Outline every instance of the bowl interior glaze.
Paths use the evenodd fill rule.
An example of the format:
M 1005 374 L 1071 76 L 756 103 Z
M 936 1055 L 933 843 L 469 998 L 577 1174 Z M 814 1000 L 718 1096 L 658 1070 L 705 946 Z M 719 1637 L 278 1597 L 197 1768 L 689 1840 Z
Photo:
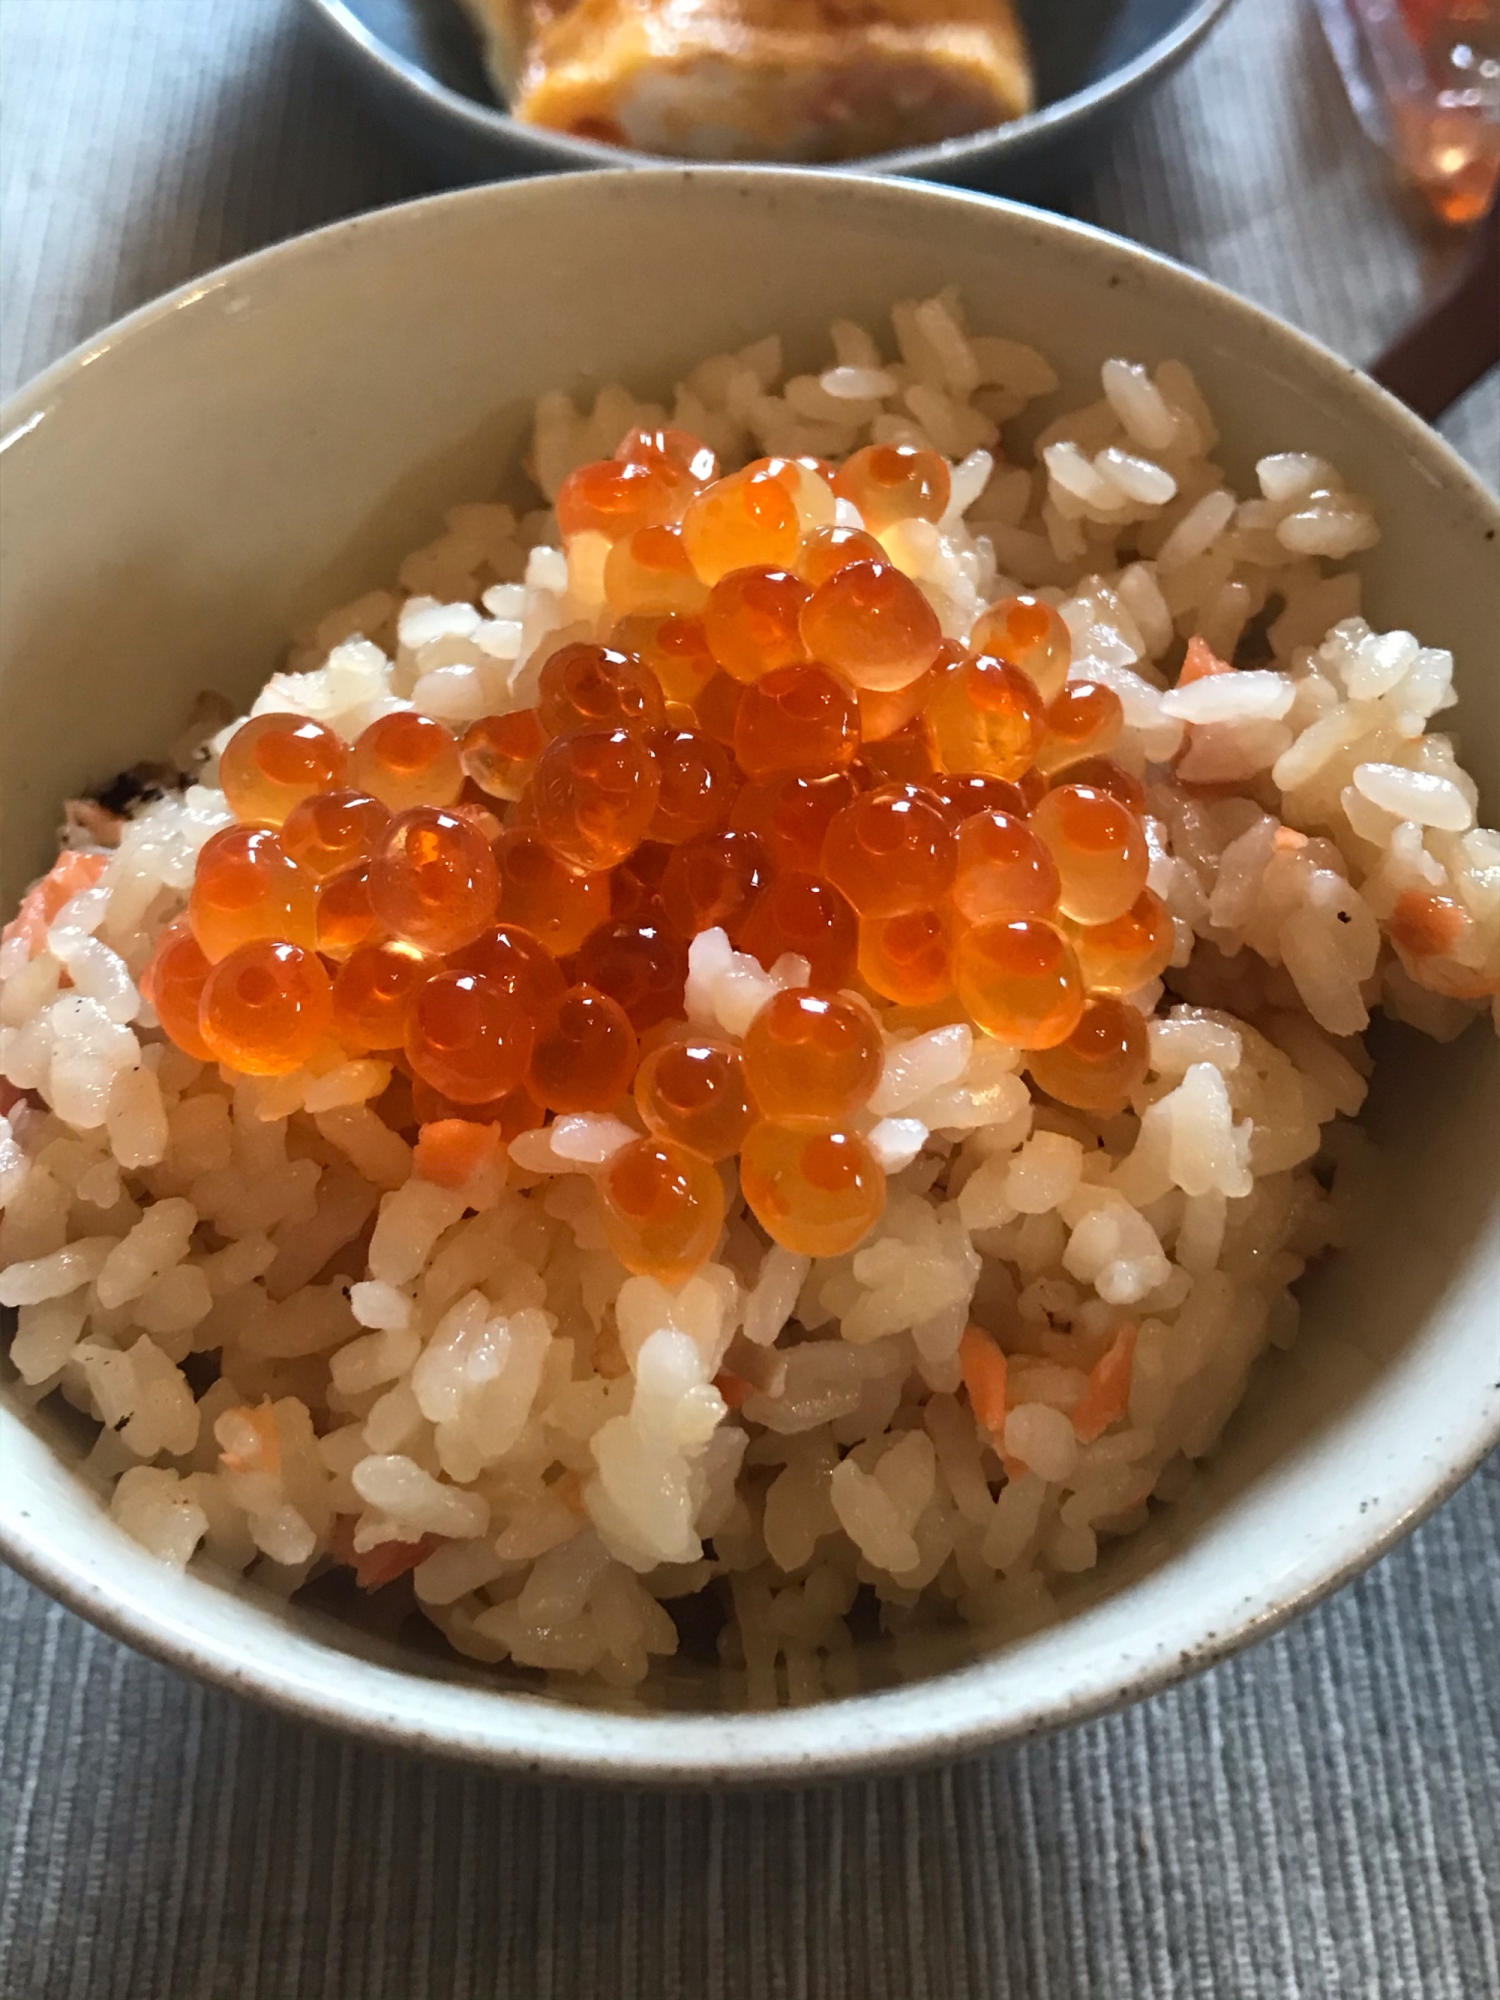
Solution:
M 1495 503 L 1434 436 L 1342 362 L 1196 276 L 1097 232 L 987 200 L 887 181 L 784 172 L 686 169 L 561 178 L 450 195 L 348 222 L 230 267 L 115 328 L 41 377 L 4 411 L 0 692 L 0 891 L 7 906 L 49 858 L 60 798 L 160 749 L 204 685 L 246 700 L 301 624 L 389 575 L 455 503 L 512 483 L 536 394 L 618 379 L 652 390 L 707 353 L 783 329 L 793 364 L 816 362 L 821 331 L 835 314 L 879 324 L 894 299 L 959 283 L 974 324 L 1042 345 L 1063 371 L 1063 402 L 1091 398 L 1105 357 L 1189 360 L 1221 422 L 1229 467 L 1243 481 L 1261 452 L 1297 447 L 1326 454 L 1377 504 L 1386 538 L 1365 564 L 1371 617 L 1406 624 L 1458 654 L 1462 753 L 1483 784 L 1500 765 L 1500 570 Z M 1500 1432 L 1495 1304 L 1500 1062 L 1483 1032 L 1441 1048 L 1391 1028 L 1369 1116 L 1386 1167 L 1358 1251 L 1329 1262 L 1306 1287 L 1303 1338 L 1265 1366 L 1191 1493 L 1072 1589 L 1058 1625 L 993 1646 L 964 1632 L 920 1655 L 872 1642 L 863 1655 L 869 1694 L 800 1711 L 726 1714 L 713 1670 L 684 1656 L 650 1690 L 625 1700 L 472 1669 L 413 1639 L 355 1623 L 336 1599 L 283 1605 L 231 1579 L 167 1573 L 114 1529 L 77 1471 L 90 1428 L 26 1406 L 8 1369 L 0 1394 L 0 1551 L 44 1586 L 125 1639 L 216 1680 L 352 1731 L 496 1764 L 646 1779 L 766 1779 L 895 1764 L 1058 1725 L 1144 1693 L 1259 1636 L 1367 1563 L 1458 1482 Z

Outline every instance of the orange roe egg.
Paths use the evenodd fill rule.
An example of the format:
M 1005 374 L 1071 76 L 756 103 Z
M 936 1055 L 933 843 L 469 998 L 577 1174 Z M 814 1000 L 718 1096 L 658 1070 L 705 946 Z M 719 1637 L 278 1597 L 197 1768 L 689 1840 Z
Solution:
M 199 1009 L 199 1033 L 215 1058 L 238 1071 L 257 1075 L 279 1075 L 300 1068 L 330 1029 L 331 987 L 328 974 L 316 954 L 290 942 L 264 939 L 242 945 L 214 965 L 203 987 Z
M 408 944 L 388 940 L 358 946 L 336 972 L 332 990 L 332 1027 L 341 1042 L 358 1052 L 399 1048 L 404 1040 L 406 1011 L 411 997 L 433 969 L 430 961 Z
M 311 946 L 316 935 L 313 881 L 287 856 L 276 834 L 268 829 L 235 825 L 222 829 L 206 842 L 198 857 L 187 915 L 197 941 L 209 959 L 216 962 L 250 941 L 279 938 Z
M 772 875 L 762 841 L 752 832 L 732 831 L 693 839 L 673 851 L 661 881 L 660 899 L 667 920 L 688 939 L 707 929 L 722 927 L 735 938 L 743 921 Z
M 675 931 L 652 921 L 614 921 L 590 933 L 574 956 L 570 969 L 577 983 L 590 986 L 617 1002 L 638 1033 L 683 1014 L 688 961 L 686 942 Z
M 560 648 L 549 657 L 540 673 L 537 716 L 543 732 L 552 738 L 580 730 L 645 730 L 663 725 L 666 707 L 659 682 L 640 658 L 614 647 L 576 641 Z
M 559 859 L 532 828 L 511 826 L 501 837 L 494 850 L 500 878 L 499 917 L 504 924 L 515 924 L 533 933 L 553 956 L 564 956 L 576 949 L 590 931 L 610 917 L 611 902 L 608 874 L 577 870 Z
M 747 1087 L 763 1115 L 786 1125 L 840 1126 L 869 1099 L 880 1079 L 883 1057 L 880 1030 L 868 1010 L 852 1000 L 803 988 L 780 990 L 755 1016 L 743 1039 L 742 1056 Z
M 560 534 L 565 546 L 581 533 L 593 531 L 616 541 L 642 528 L 668 524 L 678 519 L 699 485 L 692 473 L 663 454 L 653 456 L 650 462 L 607 460 L 582 465 L 566 476 L 559 489 L 555 505 Z
M 376 798 L 396 814 L 422 806 L 444 808 L 457 800 L 463 788 L 464 774 L 456 741 L 445 725 L 415 711 L 401 711 L 378 718 L 361 733 L 350 754 L 348 781 L 354 788 Z
M 370 902 L 368 865 L 361 862 L 320 883 L 317 890 L 316 911 L 316 942 L 319 951 L 335 960 L 345 958 L 358 946 L 379 934 L 380 926 Z
M 871 746 L 922 722 L 922 713 L 937 684 L 931 669 L 904 687 L 888 691 L 863 688 L 856 691 L 860 715 L 861 735 L 867 754 Z
M 918 716 L 897 731 L 878 741 L 865 740 L 861 764 L 874 785 L 893 783 L 922 787 L 927 787 L 934 775 L 931 740 L 924 719 Z
M 1069 784 L 1050 791 L 1036 805 L 1028 823 L 1051 850 L 1062 880 L 1058 904 L 1064 914 L 1080 924 L 1103 924 L 1125 914 L 1145 887 L 1150 856 L 1141 822 L 1113 796 L 1093 788 Z
M 837 813 L 860 797 L 860 788 L 854 772 L 847 770 L 822 777 L 802 777 L 785 773 L 743 786 L 735 800 L 730 817 L 733 827 L 758 834 L 772 863 L 781 868 L 807 873 L 817 872 L 828 827 Z
M 637 1038 L 625 1012 L 616 1001 L 584 984 L 568 988 L 538 1019 L 527 1084 L 533 1095 L 550 1109 L 562 1113 L 608 1110 L 629 1087 L 636 1066 Z
M 838 989 L 851 979 L 857 960 L 858 928 L 856 915 L 844 896 L 829 883 L 809 874 L 788 873 L 775 876 L 742 920 L 735 944 L 769 969 L 784 953 L 795 953 L 808 961 L 810 982 L 819 988 Z
M 734 744 L 739 713 L 746 690 L 744 685 L 721 671 L 715 673 L 704 685 L 692 705 L 698 726 L 707 734 L 730 746 Z
M 1145 811 L 1146 794 L 1143 782 L 1113 759 L 1103 756 L 1085 758 L 1066 767 L 1058 781 L 1073 785 L 1086 786 L 1109 794 L 1138 817 Z
M 944 801 L 955 821 L 961 821 L 983 812 L 999 812 L 1023 819 L 1029 811 L 1028 801 L 1018 785 L 986 773 L 948 772 L 936 774 L 926 781 L 929 788 Z
M 995 919 L 974 925 L 960 936 L 955 955 L 955 980 L 958 997 L 975 1023 L 993 1038 L 1012 1046 L 1041 1050 L 1067 1039 L 1081 1016 L 1084 1000 L 1082 980 L 1075 954 L 1059 930 L 1036 918 Z
M 518 709 L 505 714 L 480 717 L 468 728 L 460 743 L 460 761 L 466 777 L 488 796 L 512 802 L 518 799 L 528 784 L 547 740 L 535 709 Z
M 184 919 L 180 919 L 163 931 L 140 981 L 141 992 L 155 1010 L 162 1027 L 176 1046 L 199 1061 L 211 1061 L 212 1055 L 199 1030 L 199 1007 L 203 989 L 212 967 Z
M 617 1258 L 633 1273 L 653 1276 L 671 1287 L 682 1283 L 709 1258 L 718 1240 L 725 1213 L 724 1189 L 712 1163 L 669 1140 L 652 1137 L 629 1142 L 610 1158 L 599 1181 L 606 1235 Z
M 441 971 L 426 979 L 413 994 L 406 1012 L 404 1050 L 415 1074 L 458 1104 L 481 1104 L 504 1096 L 523 1082 L 533 1035 L 533 1022 L 524 1004 L 477 972 Z
M 457 953 L 450 962 L 452 968 L 482 974 L 491 985 L 522 1005 L 533 1020 L 564 991 L 568 981 L 540 940 L 519 925 L 503 922 Z
M 1092 992 L 1130 994 L 1160 976 L 1171 962 L 1177 943 L 1172 919 L 1162 899 L 1149 889 L 1144 889 L 1126 913 L 1108 922 L 1092 926 L 1070 925 L 1066 928 L 1080 965 L 1086 987 Z
M 706 485 L 718 477 L 718 461 L 712 449 L 699 438 L 683 429 L 666 426 L 653 429 L 637 428 L 628 433 L 616 448 L 613 457 L 616 461 L 649 465 L 662 461 L 690 474 L 697 484 Z
M 581 730 L 553 741 L 538 762 L 531 793 L 537 831 L 560 858 L 575 867 L 588 870 L 606 869 L 626 857 L 645 835 L 654 817 L 660 793 L 660 776 L 652 750 L 644 738 L 625 728 Z
M 615 615 L 693 615 L 703 607 L 709 593 L 690 562 L 681 530 L 675 526 L 653 526 L 640 529 L 613 544 L 605 561 L 603 578 L 606 600 Z
M 933 666 L 943 640 L 937 615 L 916 583 L 888 561 L 844 566 L 815 590 L 801 613 L 801 634 L 809 653 L 840 674 L 857 688 L 888 691 L 906 687 Z
M 950 771 L 985 772 L 1015 781 L 1033 764 L 1043 725 L 1043 706 L 1038 691 L 1026 674 L 1003 660 L 987 655 L 971 656 L 941 682 L 926 711 L 939 761 Z
M 295 863 L 319 883 L 365 861 L 383 837 L 391 816 L 387 808 L 376 799 L 353 791 L 337 790 L 317 794 L 302 801 L 290 811 L 279 833 L 282 847 Z
M 734 746 L 739 765 L 752 777 L 783 771 L 820 777 L 853 761 L 858 742 L 858 710 L 852 693 L 837 677 L 817 665 L 803 665 L 774 670 L 745 690 L 735 719 Z
M 836 520 L 836 497 L 833 486 L 834 468 L 825 460 L 810 456 L 793 457 L 768 457 L 755 461 L 745 469 L 751 473 L 764 472 L 775 478 L 793 498 L 803 531 L 832 527 Z
M 1114 747 L 1124 728 L 1123 710 L 1118 695 L 1106 685 L 1085 680 L 1072 680 L 1053 698 L 1046 709 L 1043 735 L 1035 760 L 1038 767 L 1049 775 L 1088 756 L 1104 756 Z
M 954 880 L 958 850 L 951 824 L 939 800 L 919 787 L 893 783 L 865 794 L 835 815 L 824 839 L 821 872 L 862 916 L 887 917 L 940 902 Z
M 858 970 L 867 985 L 879 995 L 902 1006 L 925 1007 L 944 999 L 953 989 L 953 939 L 950 919 L 942 908 L 927 907 L 884 918 L 860 918 Z
M 722 827 L 727 819 L 739 782 L 728 747 L 703 731 L 665 729 L 653 732 L 648 739 L 659 776 L 658 802 L 646 834 L 651 841 L 675 845 Z
M 622 619 L 615 627 L 614 642 L 620 649 L 636 654 L 655 676 L 668 702 L 691 707 L 720 668 L 709 648 L 701 619 L 666 616 Z
M 1029 676 L 1046 701 L 1052 700 L 1064 688 L 1071 659 L 1071 636 L 1060 614 L 1042 599 L 1024 593 L 1001 600 L 981 613 L 970 634 L 970 648 L 977 653 L 991 654 L 1007 661 Z
M 748 1091 L 740 1051 L 732 1042 L 694 1033 L 691 1039 L 667 1042 L 642 1060 L 635 1076 L 634 1096 L 648 1130 L 714 1162 L 735 1155 L 756 1116 Z
M 773 1240 L 795 1253 L 815 1257 L 834 1257 L 852 1250 L 880 1218 L 885 1206 L 885 1176 L 866 1140 L 849 1131 L 815 1132 L 763 1120 L 751 1128 L 740 1151 L 740 1183 L 748 1206 Z
M 424 950 L 445 954 L 473 941 L 495 920 L 499 883 L 495 856 L 488 842 L 464 818 L 425 806 L 397 816 L 369 865 L 369 900 L 378 920 L 387 931 Z
M 715 657 L 726 673 L 747 684 L 775 669 L 800 663 L 808 657 L 799 628 L 800 615 L 809 593 L 799 578 L 784 570 L 755 568 L 731 571 L 713 585 L 703 615 L 704 634 Z
M 219 779 L 230 807 L 240 821 L 278 826 L 301 801 L 341 786 L 348 760 L 348 748 L 337 734 L 315 721 L 294 714 L 266 713 L 250 718 L 231 736 L 220 758 Z
M 790 569 L 801 545 L 801 524 L 795 499 L 772 473 L 747 470 L 725 477 L 694 499 L 683 517 L 683 532 L 694 567 L 701 578 L 711 585 L 733 570 L 752 567 Z
M 1126 1108 L 1135 1087 L 1145 1078 L 1149 1065 L 1149 1040 L 1145 1021 L 1139 1010 L 1120 999 L 1108 996 L 1087 1001 L 1077 1025 L 1065 1041 L 1033 1053 L 1028 1059 L 1029 1072 L 1038 1087 L 1062 1104 L 1104 1116 L 1113 1116 Z
M 876 534 L 900 521 L 914 517 L 937 523 L 947 509 L 951 495 L 951 473 L 947 461 L 931 448 L 906 445 L 874 444 L 857 451 L 838 469 L 833 487 L 837 495 L 855 504 L 866 527 Z
M 887 561 L 888 557 L 881 543 L 863 530 L 836 526 L 815 529 L 805 536 L 793 569 L 810 590 L 817 588 L 844 567 L 857 563 Z
M 966 921 L 979 922 L 1001 917 L 1049 915 L 1056 907 L 1060 886 L 1059 871 L 1050 851 L 1025 821 L 1003 811 L 975 813 L 960 824 L 957 840 L 957 871 L 953 889 L 953 904 Z
M 662 881 L 673 851 L 672 847 L 655 840 L 642 842 L 626 860 L 616 865 L 610 874 L 610 916 L 612 920 L 658 920 L 662 915 L 660 896 Z

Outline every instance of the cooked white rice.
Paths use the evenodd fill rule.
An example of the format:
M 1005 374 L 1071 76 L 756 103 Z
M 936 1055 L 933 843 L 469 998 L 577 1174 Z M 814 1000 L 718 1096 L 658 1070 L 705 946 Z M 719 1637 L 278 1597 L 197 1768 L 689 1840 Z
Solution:
M 1128 726 L 1115 756 L 1147 780 L 1151 876 L 1178 929 L 1173 971 L 1134 1000 L 1150 1018 L 1151 1071 L 1130 1112 L 1106 1121 L 1034 1101 L 1015 1052 L 958 1027 L 889 1031 L 885 1075 L 865 1122 L 892 1179 L 885 1217 L 854 1254 L 813 1263 L 770 1245 L 736 1200 L 714 1261 L 676 1292 L 623 1270 L 606 1247 L 591 1172 L 633 1133 L 622 1116 L 557 1118 L 457 1193 L 414 1175 L 412 1148 L 371 1109 L 390 1078 L 380 1059 L 262 1080 L 200 1065 L 166 1042 L 136 984 L 160 928 L 183 908 L 199 846 L 229 818 L 210 753 L 181 792 L 150 803 L 0 946 L 0 1072 L 12 1086 L 0 1128 L 0 1301 L 18 1314 L 10 1361 L 35 1398 L 56 1394 L 101 1425 L 88 1466 L 123 1529 L 171 1564 L 201 1556 L 291 1593 L 338 1555 L 379 1576 L 410 1567 L 420 1608 L 469 1657 L 634 1684 L 679 1643 L 669 1606 L 698 1592 L 718 1598 L 729 1696 L 758 1704 L 848 1690 L 858 1675 L 848 1616 L 862 1592 L 893 1632 L 962 1622 L 994 1636 L 1047 1618 L 1056 1585 L 1181 1492 L 1238 1401 L 1258 1353 L 1297 1334 L 1296 1279 L 1340 1237 L 1357 1188 L 1372 1006 L 1444 1038 L 1462 1031 L 1500 986 L 1500 837 L 1474 825 L 1475 788 L 1430 720 L 1453 704 L 1450 655 L 1364 623 L 1351 557 L 1378 539 L 1370 508 L 1327 463 L 1290 450 L 1260 460 L 1256 493 L 1236 494 L 1214 457 L 1215 423 L 1185 365 L 1105 364 L 1099 401 L 1049 421 L 1025 463 L 999 451 L 1001 426 L 1058 385 L 1046 358 L 999 335 L 968 335 L 953 296 L 896 306 L 894 360 L 858 325 L 835 323 L 827 372 L 784 379 L 778 338 L 700 364 L 665 409 L 610 386 L 585 411 L 554 395 L 539 406 L 531 466 L 543 494 L 636 426 L 669 420 L 704 437 L 730 466 L 764 451 L 841 457 L 867 441 L 931 443 L 955 463 L 948 517 L 891 531 L 886 544 L 960 639 L 987 602 L 1032 587 L 1058 606 L 1073 637 L 1073 671 L 1117 690 Z M 329 614 L 253 704 L 312 715 L 347 735 L 408 704 L 453 725 L 530 702 L 546 654 L 601 627 L 600 547 L 558 551 L 551 511 L 465 504 L 385 589 Z M 739 1035 L 778 979 L 710 931 L 692 944 L 689 1014 Z M 971 1321 L 998 1334 L 1011 1359 L 1002 1462 L 962 1395 L 958 1343 Z M 1073 1419 L 1087 1390 L 1076 1335 L 1100 1347 L 1128 1322 L 1138 1329 L 1127 1411 L 1100 1434 Z M 1389 919 L 1410 894 L 1447 898 L 1460 913 L 1438 953 L 1394 949 Z M 1189 634 L 1247 670 L 1171 687 Z M 713 1384 L 727 1361 L 752 1392 L 731 1412 Z

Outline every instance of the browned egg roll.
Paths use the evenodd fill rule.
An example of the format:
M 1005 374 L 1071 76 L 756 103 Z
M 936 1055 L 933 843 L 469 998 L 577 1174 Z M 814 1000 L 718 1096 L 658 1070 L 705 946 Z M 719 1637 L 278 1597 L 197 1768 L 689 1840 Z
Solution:
M 656 154 L 695 159 L 832 161 L 940 141 L 1013 119 L 1032 108 L 1032 85 L 1027 49 L 1012 0 L 464 0 L 484 35 L 491 73 L 515 116 L 531 123 Z

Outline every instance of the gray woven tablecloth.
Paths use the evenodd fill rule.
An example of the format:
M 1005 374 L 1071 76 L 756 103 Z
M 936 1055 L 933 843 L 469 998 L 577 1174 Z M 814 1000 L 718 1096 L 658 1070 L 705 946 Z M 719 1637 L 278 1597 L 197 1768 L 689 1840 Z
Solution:
M 0 1571 L 0 2000 L 418 2000 L 494 1994 L 512 2000 L 834 2000 L 1272 2000 L 1493 2000 L 1500 1995 L 1500 1463 L 1492 1462 L 1430 1524 L 1336 1600 L 1247 1656 L 1117 1718 L 934 1774 L 805 1792 L 714 1799 L 605 1793 L 505 1782 L 352 1745 L 261 1713 L 127 1652 Z M 4 371 L 7 388 L 122 311 L 218 262 L 351 211 L 421 193 L 429 183 L 286 0 L 2 0 Z M 1382 345 L 1452 254 L 1403 202 L 1359 141 L 1320 43 L 1295 0 L 1246 0 L 1118 144 L 1078 211 L 1187 260 L 1361 359 Z M 1489 479 L 1500 479 L 1500 383 L 1493 376 L 1448 420 L 1447 433 Z

